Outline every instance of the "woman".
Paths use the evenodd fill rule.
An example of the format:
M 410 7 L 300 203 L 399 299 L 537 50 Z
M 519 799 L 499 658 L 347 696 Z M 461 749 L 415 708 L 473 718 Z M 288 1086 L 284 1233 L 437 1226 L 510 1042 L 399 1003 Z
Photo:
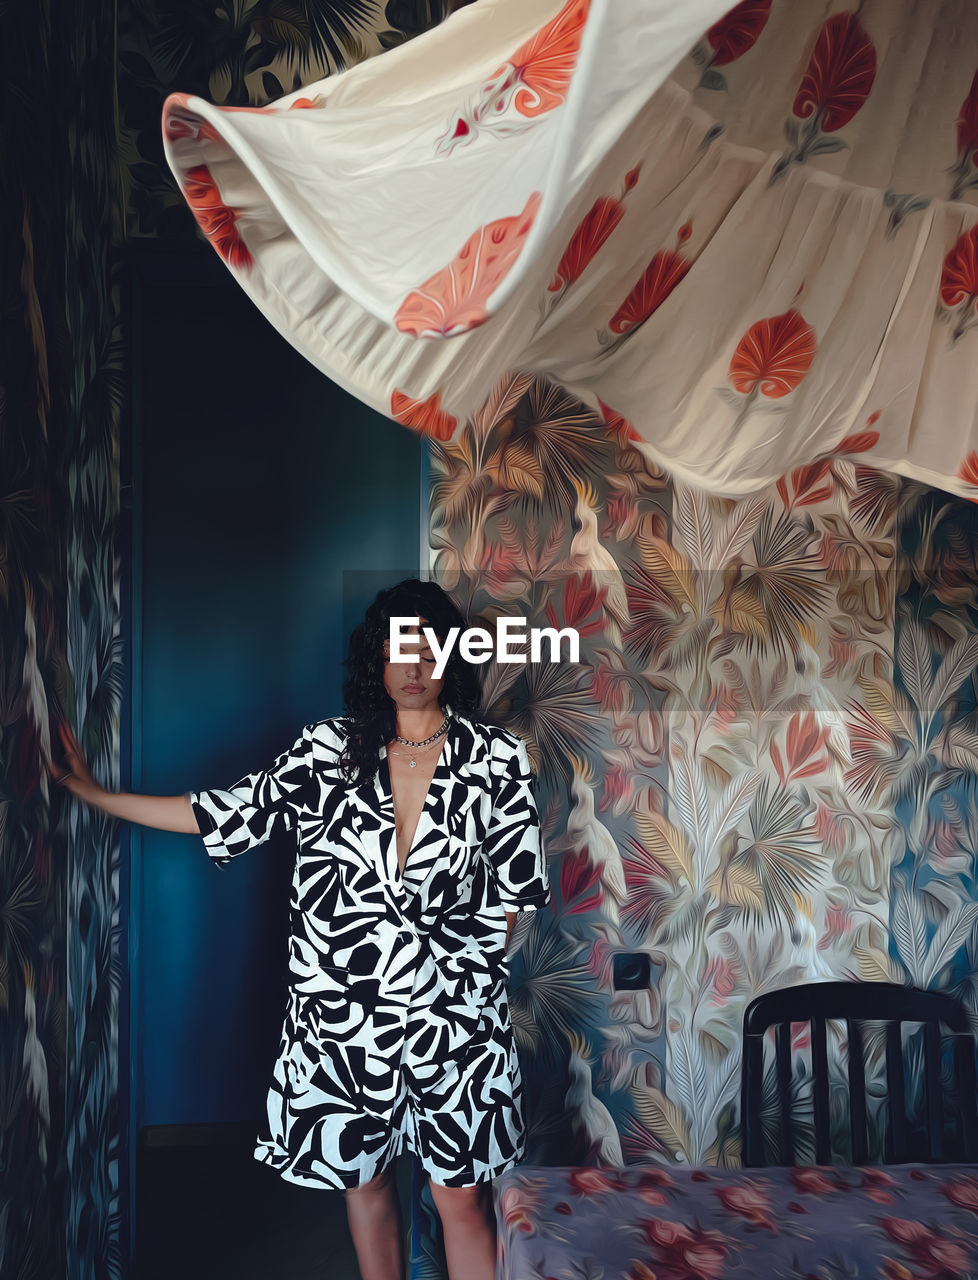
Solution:
M 255 1156 L 291 1181 L 343 1190 L 363 1280 L 390 1280 L 404 1274 L 403 1233 L 392 1164 L 404 1146 L 419 1155 L 442 1223 L 450 1280 L 493 1280 L 496 1250 L 492 1179 L 524 1156 L 522 1088 L 507 999 L 507 940 L 518 910 L 547 904 L 550 896 L 526 749 L 516 736 L 479 722 L 477 675 L 454 648 L 441 680 L 434 677 L 435 658 L 421 629 L 403 631 L 404 661 L 390 657 L 390 618 L 415 616 L 443 642 L 451 628 L 466 625 L 450 598 L 435 584 L 411 578 L 379 594 L 351 639 L 344 716 L 312 723 L 271 765 L 230 787 L 165 797 L 106 792 L 94 782 L 67 730 L 63 784 L 74 796 L 119 818 L 166 830 L 199 834 L 218 867 L 266 840 L 278 826 L 295 834 L 297 855 L 292 894 L 288 1010 Z

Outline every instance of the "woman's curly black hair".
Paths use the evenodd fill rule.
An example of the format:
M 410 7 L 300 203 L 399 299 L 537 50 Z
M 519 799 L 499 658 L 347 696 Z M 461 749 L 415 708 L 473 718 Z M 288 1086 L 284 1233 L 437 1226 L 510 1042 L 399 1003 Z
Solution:
M 358 786 L 372 780 L 378 768 L 379 750 L 396 735 L 396 706 L 384 686 L 384 642 L 388 637 L 391 616 L 420 617 L 443 642 L 451 627 L 466 628 L 466 620 L 447 593 L 435 583 L 412 578 L 381 591 L 367 610 L 364 621 L 351 634 L 343 692 L 345 711 L 351 722 L 347 742 L 340 764 L 348 781 Z M 480 684 L 475 667 L 460 656 L 457 644 L 447 662 L 438 705 L 448 706 L 474 720 L 480 720 Z

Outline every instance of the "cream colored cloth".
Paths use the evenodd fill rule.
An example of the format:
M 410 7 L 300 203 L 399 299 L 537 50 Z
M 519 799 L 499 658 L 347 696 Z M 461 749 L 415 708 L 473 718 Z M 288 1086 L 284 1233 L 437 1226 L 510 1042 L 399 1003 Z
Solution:
M 728 14 L 723 0 L 478 0 L 416 40 L 259 109 L 224 109 L 183 94 L 169 97 L 164 113 L 166 155 L 204 231 L 267 318 L 323 372 L 375 408 L 415 429 L 444 439 L 483 403 L 500 374 L 515 368 L 549 375 L 599 411 L 659 465 L 694 485 L 731 497 L 762 488 L 806 463 L 839 471 L 863 462 L 978 498 L 978 8 L 966 0 L 865 0 L 859 7 L 817 0 L 746 0 Z

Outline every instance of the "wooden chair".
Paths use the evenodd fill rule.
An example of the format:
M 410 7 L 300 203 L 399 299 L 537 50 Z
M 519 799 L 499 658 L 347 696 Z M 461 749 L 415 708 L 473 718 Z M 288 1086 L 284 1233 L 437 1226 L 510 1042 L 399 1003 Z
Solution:
M 810 1022 L 815 1150 L 816 1164 L 831 1164 L 828 1067 L 826 1021 L 843 1020 L 847 1027 L 849 1118 L 853 1165 L 868 1164 L 869 1132 L 867 1121 L 864 1022 L 885 1022 L 885 1059 L 888 1124 L 883 1154 L 884 1163 L 978 1159 L 978 1119 L 975 1094 L 975 1048 L 964 1006 L 946 994 L 891 984 L 836 981 L 795 986 L 769 992 L 753 1000 L 745 1012 L 742 1075 L 742 1156 L 744 1166 L 795 1164 L 791 1090 L 791 1024 Z M 927 1143 L 925 1153 L 909 1139 L 901 1023 L 922 1023 Z M 770 1027 L 775 1027 L 775 1071 L 777 1091 L 779 1149 L 776 1161 L 765 1160 L 762 1128 L 764 1037 Z M 951 1142 L 947 1141 L 941 1073 L 942 1045 L 951 1043 L 957 1112 Z

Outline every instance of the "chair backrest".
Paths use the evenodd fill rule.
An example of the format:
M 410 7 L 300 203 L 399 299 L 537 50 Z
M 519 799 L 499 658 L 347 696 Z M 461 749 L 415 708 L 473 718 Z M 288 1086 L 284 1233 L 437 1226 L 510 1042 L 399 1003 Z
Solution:
M 974 1161 L 978 1156 L 978 1116 L 976 1112 L 974 1043 L 964 1005 L 946 994 L 891 984 L 840 981 L 793 986 L 769 992 L 753 1000 L 745 1012 L 742 1075 L 742 1154 L 745 1167 L 773 1163 L 765 1158 L 762 1125 L 765 1032 L 775 1028 L 775 1072 L 779 1113 L 779 1158 L 774 1163 L 795 1164 L 791 1090 L 791 1026 L 807 1022 L 811 1025 L 812 1096 L 816 1163 L 831 1164 L 828 1060 L 825 1022 L 838 1020 L 846 1023 L 848 1046 L 849 1117 L 853 1164 L 868 1163 L 869 1133 L 867 1121 L 864 1022 L 885 1022 L 885 1061 L 889 1132 L 883 1160 L 899 1164 L 921 1156 L 909 1150 L 902 1029 L 902 1023 L 923 1024 L 924 1074 L 929 1161 L 948 1159 L 941 1074 L 942 1041 L 950 1039 L 953 1055 L 959 1143 L 953 1158 Z

